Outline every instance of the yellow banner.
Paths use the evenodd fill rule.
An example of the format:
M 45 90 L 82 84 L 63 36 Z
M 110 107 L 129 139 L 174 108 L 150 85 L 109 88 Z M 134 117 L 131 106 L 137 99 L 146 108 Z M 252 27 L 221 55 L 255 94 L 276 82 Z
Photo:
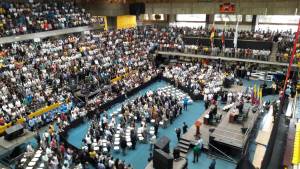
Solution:
M 55 103 L 49 106 L 44 107 L 40 109 L 35 112 L 34 112 L 27 116 L 30 120 L 31 118 L 39 116 L 45 113 L 55 109 L 59 107 L 62 104 L 60 103 Z M 9 123 L 4 124 L 6 125 L 0 126 L 0 135 L 4 133 L 6 129 L 10 127 L 11 125 L 12 127 L 12 123 L 11 122 Z M 25 122 L 25 118 L 21 118 L 17 120 L 17 124 L 23 124 Z

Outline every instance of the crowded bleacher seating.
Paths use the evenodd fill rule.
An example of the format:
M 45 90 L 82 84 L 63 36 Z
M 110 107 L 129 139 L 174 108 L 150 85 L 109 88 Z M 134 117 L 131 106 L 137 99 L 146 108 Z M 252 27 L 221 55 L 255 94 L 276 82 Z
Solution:
M 74 27 L 88 25 L 92 24 L 91 15 L 81 8 L 75 5 L 73 1 L 68 1 L 64 2 L 58 1 L 53 1 L 47 3 L 43 2 L 38 2 L 26 3 L 22 2 L 16 3 L 1 1 L 0 4 L 0 37 L 39 32 L 44 31 Z

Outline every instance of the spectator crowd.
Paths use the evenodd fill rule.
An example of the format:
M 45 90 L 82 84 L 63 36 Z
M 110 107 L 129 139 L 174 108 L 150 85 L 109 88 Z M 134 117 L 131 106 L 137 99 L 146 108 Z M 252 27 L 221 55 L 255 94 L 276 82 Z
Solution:
M 189 29 L 169 28 L 140 28 L 111 31 L 94 31 L 84 34 L 71 34 L 60 37 L 44 39 L 40 42 L 26 41 L 0 45 L 0 101 L 1 105 L 0 116 L 0 127 L 10 122 L 16 123 L 18 119 L 24 118 L 29 129 L 34 130 L 51 122 L 49 130 L 42 134 L 37 133 L 39 148 L 35 150 L 28 146 L 23 163 L 37 162 L 33 165 L 42 165 L 52 168 L 70 168 L 74 167 L 83 168 L 86 161 L 84 157 L 88 156 L 97 161 L 98 168 L 132 168 L 123 162 L 112 157 L 109 152 L 121 150 L 125 153 L 128 148 L 134 149 L 137 142 L 149 142 L 154 143 L 159 126 L 164 127 L 182 113 L 182 104 L 175 98 L 161 91 L 155 92 L 149 92 L 144 96 L 137 98 L 131 103 L 123 105 L 120 111 L 110 116 L 105 111 L 103 115 L 95 115 L 88 133 L 83 142 L 82 151 L 75 153 L 69 148 L 65 148 L 59 137 L 60 133 L 76 119 L 83 118 L 91 111 L 91 107 L 95 108 L 115 99 L 120 95 L 124 95 L 155 77 L 163 71 L 163 76 L 175 82 L 175 86 L 182 86 L 195 95 L 201 95 L 212 96 L 221 91 L 224 79 L 233 75 L 226 67 L 220 64 L 207 66 L 196 63 L 169 65 L 162 70 L 156 67 L 152 60 L 151 51 L 156 48 L 184 52 L 190 52 L 219 55 L 222 51 L 218 48 L 212 49 L 201 46 L 193 46 L 185 45 L 183 39 Z M 89 15 L 83 10 L 74 6 L 71 2 L 63 5 L 59 3 L 47 4 L 36 3 L 26 4 L 12 4 L 1 2 L 0 14 L 0 35 L 4 36 L 77 26 L 90 24 Z M 267 58 L 271 51 L 259 51 L 248 49 L 238 49 L 237 54 L 229 48 L 225 48 L 224 55 L 231 57 L 236 54 L 240 57 Z M 28 118 L 29 114 L 45 106 L 48 106 L 58 102 L 63 103 L 61 107 L 37 117 Z M 76 104 L 77 97 L 88 95 L 92 93 L 97 94 L 85 102 L 87 106 L 82 107 Z M 239 36 L 248 38 L 260 33 L 244 32 Z M 265 33 L 261 39 L 269 39 L 273 35 Z M 201 34 L 202 30 L 196 30 L 195 35 Z
M 23 2 L 14 3 L 10 2 L 2 1 L 0 3 L 0 37 L 32 33 L 51 30 L 68 28 L 87 25 L 90 25 L 92 22 L 90 14 L 83 9 L 75 5 L 73 1 L 55 1 L 50 3 L 38 2 L 25 3 Z

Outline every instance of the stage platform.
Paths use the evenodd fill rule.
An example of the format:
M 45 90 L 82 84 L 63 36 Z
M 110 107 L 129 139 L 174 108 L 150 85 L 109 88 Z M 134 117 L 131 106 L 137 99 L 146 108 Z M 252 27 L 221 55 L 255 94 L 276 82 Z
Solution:
M 246 103 L 244 104 L 244 108 L 243 110 L 244 114 L 248 112 L 248 116 L 243 123 L 231 123 L 229 117 L 230 119 L 230 113 L 233 112 L 237 112 L 238 110 L 234 108 L 236 106 L 234 106 L 227 112 L 222 111 L 224 110 L 217 109 L 219 113 L 221 110 L 221 114 L 223 114 L 222 118 L 220 122 L 215 128 L 215 129 L 211 134 L 211 136 L 215 142 L 221 143 L 225 145 L 231 146 L 239 149 L 243 149 L 248 139 L 250 131 L 251 131 L 256 121 L 259 114 L 259 111 L 254 112 L 253 114 L 252 109 L 253 108 L 250 103 Z M 242 132 L 242 127 L 248 129 L 244 132 Z M 209 127 L 209 125 L 201 125 L 204 127 Z
M 188 164 L 188 161 L 184 158 L 179 158 L 181 159 L 173 160 L 173 169 L 186 169 Z M 153 166 L 153 161 L 150 161 L 145 168 L 146 169 L 154 169 Z
M 222 113 L 222 118 L 219 124 L 217 125 L 205 125 L 204 122 L 204 116 L 208 114 L 211 108 L 208 108 L 200 117 L 198 120 L 202 124 L 200 128 L 201 137 L 203 141 L 203 148 L 205 149 L 209 149 L 209 139 L 212 133 L 209 132 L 209 130 L 215 130 L 215 135 L 216 139 L 214 140 L 218 140 L 223 142 L 227 142 L 234 145 L 241 147 L 241 141 L 239 141 L 239 139 L 243 139 L 244 137 L 241 130 L 242 126 L 241 124 L 232 124 L 234 123 L 229 124 L 229 113 L 228 113 L 224 111 L 219 108 L 218 110 L 218 114 L 221 115 Z M 189 129 L 182 137 L 183 138 L 190 141 L 192 145 L 193 144 L 197 141 L 195 136 L 196 132 L 196 128 L 193 124 Z M 238 92 L 242 92 L 245 88 L 242 86 L 237 85 L 233 85 L 231 88 L 227 89 L 228 91 L 236 93 Z M 249 113 L 249 116 L 247 120 L 244 124 L 245 128 L 250 122 L 250 119 L 252 119 L 252 114 Z M 221 141 L 225 138 L 223 137 L 227 137 L 230 136 L 230 140 L 225 141 Z M 245 106 L 244 105 L 244 110 L 249 107 Z M 254 118 L 257 118 L 256 114 Z M 235 135 L 232 138 L 231 135 Z

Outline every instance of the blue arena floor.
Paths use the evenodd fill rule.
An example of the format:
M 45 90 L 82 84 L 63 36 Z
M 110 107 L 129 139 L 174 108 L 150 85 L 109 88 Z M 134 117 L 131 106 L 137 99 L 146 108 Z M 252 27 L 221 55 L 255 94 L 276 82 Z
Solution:
M 169 126 L 165 129 L 159 128 L 158 137 L 165 136 L 169 137 L 171 141 L 170 145 L 171 151 L 177 143 L 177 138 L 175 132 L 175 127 L 182 127 L 184 121 L 189 126 L 193 125 L 195 121 L 199 118 L 204 111 L 204 104 L 202 101 L 198 101 L 188 106 L 188 110 L 183 112 L 183 114 L 176 119 L 173 124 Z M 136 146 L 136 150 L 128 150 L 125 157 L 120 153 L 112 153 L 113 156 L 122 160 L 125 160 L 125 163 L 129 163 L 136 169 L 143 169 L 148 164 L 147 160 L 149 156 L 150 150 L 150 144 L 139 144 Z M 84 138 L 89 126 L 89 122 L 87 122 L 71 130 L 69 133 L 68 140 L 70 143 L 77 147 L 81 147 L 81 142 L 83 138 Z M 207 155 L 203 153 L 198 163 L 192 163 L 192 159 L 193 157 L 192 153 L 188 153 L 188 169 L 207 169 L 212 160 L 213 159 L 209 159 Z M 161 87 L 169 85 L 167 82 L 161 81 L 155 83 L 148 87 L 144 89 L 135 95 L 127 99 L 129 100 L 133 99 L 133 98 L 146 93 L 149 90 L 156 90 Z M 235 169 L 235 164 L 225 161 L 217 159 L 216 169 Z M 121 106 L 121 104 L 117 104 L 107 111 L 109 113 L 113 112 Z
M 186 122 L 187 125 L 190 126 L 199 118 L 204 111 L 204 105 L 203 101 L 198 101 L 189 106 L 187 111 L 183 111 L 183 114 L 176 119 L 173 124 L 169 126 L 165 129 L 159 128 L 159 132 L 158 137 L 165 136 L 169 137 L 171 139 L 170 148 L 173 149 L 177 143 L 177 138 L 175 132 L 175 127 L 182 127 L 183 122 Z M 126 156 L 124 156 L 119 153 L 112 153 L 114 158 L 118 158 L 125 161 L 125 163 L 130 163 L 136 169 L 143 169 L 148 164 L 147 160 L 149 156 L 150 150 L 150 144 L 137 144 L 136 150 L 128 150 Z M 79 126 L 70 130 L 68 137 L 68 141 L 76 147 L 80 148 L 82 140 L 85 136 L 89 127 L 89 120 Z M 192 163 L 193 153 L 190 151 L 187 156 L 188 160 L 188 169 L 207 169 L 212 160 L 207 154 L 203 153 L 201 155 L 198 163 Z M 169 85 L 166 81 L 159 81 L 142 90 L 133 96 L 129 98 L 124 102 L 131 100 L 138 96 L 145 94 L 149 90 L 156 90 L 159 88 Z M 224 160 L 216 159 L 216 169 L 233 169 L 237 166 L 235 164 Z M 263 81 L 243 80 L 243 86 L 253 86 L 254 84 L 258 85 L 263 83 Z M 254 153 L 256 146 L 253 140 L 250 144 L 249 152 L 250 154 L 250 161 L 252 161 Z M 120 107 L 122 103 L 114 105 L 110 110 L 109 108 L 108 113 L 114 112 Z M 264 101 L 277 99 L 278 95 L 265 96 Z M 29 143 L 36 147 L 36 141 L 33 137 L 33 139 L 28 140 L 26 144 Z M 264 125 L 264 119 L 260 120 L 259 129 Z M 271 83 L 267 83 L 268 87 Z

